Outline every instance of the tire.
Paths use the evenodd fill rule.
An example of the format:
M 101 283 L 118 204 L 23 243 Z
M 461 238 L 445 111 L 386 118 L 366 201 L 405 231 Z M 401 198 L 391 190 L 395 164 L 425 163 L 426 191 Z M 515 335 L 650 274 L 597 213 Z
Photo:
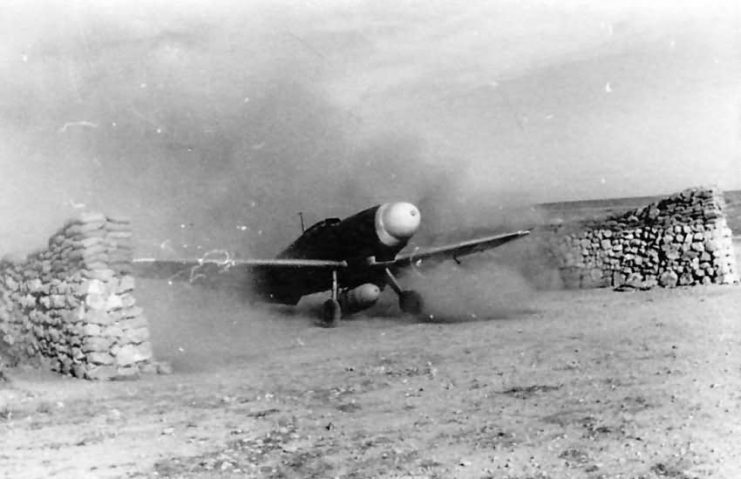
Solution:
M 322 313 L 322 321 L 321 326 L 331 328 L 336 327 L 339 323 L 342 313 L 340 304 L 337 300 L 329 299 L 323 304 Z
M 423 307 L 423 300 L 421 295 L 417 291 L 411 290 L 404 290 L 399 296 L 399 306 L 402 312 L 414 315 L 418 315 L 422 313 Z

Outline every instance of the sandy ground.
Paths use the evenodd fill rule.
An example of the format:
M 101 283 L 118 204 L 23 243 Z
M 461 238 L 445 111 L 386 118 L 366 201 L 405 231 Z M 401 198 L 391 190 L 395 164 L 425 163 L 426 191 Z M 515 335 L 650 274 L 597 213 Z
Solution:
M 216 293 L 143 283 L 139 295 L 151 319 L 156 355 L 172 362 L 174 374 L 124 382 L 90 383 L 22 369 L 9 372 L 11 380 L 0 388 L 0 474 L 6 478 L 213 477 L 326 478 L 404 477 L 475 478 L 741 478 L 741 287 L 712 287 L 620 293 L 609 290 L 529 292 L 505 308 L 494 309 L 486 320 L 464 315 L 430 323 L 395 317 L 361 317 L 329 330 L 315 327 L 306 313 L 243 307 Z

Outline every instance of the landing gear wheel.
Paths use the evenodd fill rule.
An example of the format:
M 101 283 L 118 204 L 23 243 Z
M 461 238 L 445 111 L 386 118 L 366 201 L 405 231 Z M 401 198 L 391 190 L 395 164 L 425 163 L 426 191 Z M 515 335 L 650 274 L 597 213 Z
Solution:
M 423 300 L 421 295 L 417 291 L 411 290 L 403 290 L 399 295 L 399 304 L 401 311 L 408 314 L 417 315 L 421 314 L 423 307 Z
M 321 326 L 331 328 L 337 326 L 341 318 L 341 308 L 340 303 L 336 300 L 332 299 L 328 299 L 323 305 L 322 312 L 322 322 Z

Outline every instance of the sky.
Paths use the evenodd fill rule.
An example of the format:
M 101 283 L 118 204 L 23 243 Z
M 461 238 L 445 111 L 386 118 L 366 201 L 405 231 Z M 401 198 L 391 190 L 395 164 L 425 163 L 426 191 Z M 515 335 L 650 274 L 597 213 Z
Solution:
M 404 199 L 420 204 L 426 232 L 506 221 L 506 212 L 541 202 L 663 194 L 698 185 L 716 184 L 724 189 L 741 189 L 741 81 L 741 8 L 733 1 L 466 1 L 251 1 L 34 0 L 5 2 L 0 20 L 0 219 L 0 253 L 43 247 L 47 237 L 71 215 L 90 210 L 130 217 L 135 225 L 138 253 L 145 256 L 191 256 L 216 247 L 234 250 L 245 256 L 272 256 L 299 232 L 298 211 L 310 222 L 329 216 L 345 216 L 380 202 Z

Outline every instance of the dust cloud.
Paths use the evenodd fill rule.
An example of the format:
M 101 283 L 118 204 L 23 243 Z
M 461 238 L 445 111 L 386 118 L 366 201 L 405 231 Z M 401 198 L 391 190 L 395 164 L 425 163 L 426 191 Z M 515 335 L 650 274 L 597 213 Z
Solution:
M 372 2 L 184 2 L 35 0 L 7 5 L 0 20 L 0 74 L 7 80 L 0 91 L 0 162 L 3 199 L 0 206 L 0 253 L 40 247 L 68 216 L 87 210 L 129 216 L 135 226 L 136 256 L 197 258 L 212 250 L 228 250 L 242 257 L 272 257 L 300 233 L 298 211 L 309 223 L 328 217 L 343 217 L 383 201 L 406 200 L 420 205 L 424 224 L 411 247 L 422 247 L 481 233 L 530 227 L 542 220 L 528 205 L 541 201 L 648 194 L 709 180 L 727 187 L 736 179 L 737 112 L 727 99 L 738 91 L 732 3 L 718 2 L 717 9 L 661 4 L 642 11 L 613 1 L 585 8 L 579 1 L 525 5 L 518 2 L 414 2 L 395 5 Z M 181 335 L 210 336 L 238 349 L 236 336 L 272 335 L 272 324 L 230 323 L 246 316 L 243 307 L 229 298 L 215 302 L 188 290 L 143 282 L 139 289 L 151 319 L 175 326 L 181 313 L 204 321 Z M 444 270 L 433 275 L 432 297 L 451 287 L 463 301 L 451 310 L 443 300 L 441 315 L 470 310 L 482 315 L 508 308 L 486 300 L 496 292 L 519 298 L 522 268 L 488 277 L 481 261 L 460 275 Z
M 655 192 L 697 181 L 698 171 L 722 183 L 736 177 L 731 148 L 737 117 L 726 98 L 737 89 L 733 35 L 732 6 L 721 1 L 714 9 L 660 3 L 644 11 L 614 2 L 583 10 L 577 1 L 526 7 L 516 2 L 416 3 L 384 7 L 372 2 L 294 4 L 290 2 L 189 1 L 177 6 L 159 2 L 112 2 L 38 0 L 9 5 L 0 21 L 0 71 L 7 80 L 0 93 L 0 162 L 4 200 L 0 205 L 0 250 L 7 252 L 42 244 L 65 217 L 85 209 L 128 215 L 136 224 L 138 253 L 143 256 L 198 256 L 210 249 L 227 249 L 245 256 L 270 257 L 297 234 L 299 210 L 309 222 L 329 216 L 344 216 L 378 202 L 403 199 L 420 203 L 426 221 L 424 234 L 475 225 L 494 216 L 487 211 L 570 197 L 601 197 Z M 650 65 L 650 79 L 641 74 Z
M 155 358 L 170 362 L 177 373 L 213 371 L 231 364 L 253 361 L 276 351 L 300 347 L 308 329 L 312 329 L 312 320 L 305 313 L 286 307 L 250 304 L 241 296 L 230 290 L 204 288 L 187 283 L 174 283 L 152 280 L 138 280 L 137 301 L 149 319 Z
M 556 264 L 545 242 L 536 229 L 533 235 L 487 252 L 460 258 L 459 262 L 447 261 L 411 269 L 402 278 L 404 288 L 417 290 L 423 297 L 425 306 L 422 319 L 437 322 L 455 322 L 514 318 L 533 313 L 539 291 L 560 289 L 562 285 Z
M 530 306 L 534 290 L 528 281 L 518 272 L 503 265 L 480 259 L 462 266 L 447 262 L 439 264 L 428 271 L 411 273 L 405 277 L 407 286 L 418 291 L 424 297 L 424 310 L 421 319 L 433 322 L 454 322 L 512 318 L 530 312 Z
M 387 200 L 431 201 L 430 191 L 447 192 L 446 200 L 467 189 L 464 171 L 469 167 L 464 155 L 439 154 L 412 121 L 405 129 L 360 117 L 340 102 L 333 90 L 342 44 L 324 41 L 317 48 L 303 38 L 320 36 L 315 23 L 329 5 L 318 10 L 290 8 L 285 11 L 261 3 L 229 10 L 225 4 L 182 11 L 145 3 L 129 8 L 114 4 L 112 11 L 90 5 L 90 10 L 50 2 L 54 7 L 39 17 L 51 25 L 58 16 L 70 17 L 44 35 L 18 31 L 2 50 L 17 66 L 5 72 L 13 80 L 3 96 L 4 112 L 0 120 L 2 163 L 13 173 L 0 214 L 17 228 L 4 230 L 0 246 L 5 251 L 43 244 L 43 237 L 58 226 L 60 219 L 81 210 L 99 210 L 131 216 L 137 229 L 137 251 L 141 256 L 194 257 L 212 249 L 226 249 L 245 256 L 272 257 L 299 232 L 297 213 L 302 210 L 309 222 L 329 216 L 342 216 Z M 36 21 L 34 9 L 45 2 L 12 11 L 20 23 Z M 443 216 L 440 204 L 423 212 L 432 227 L 441 224 L 434 219 Z M 493 202 L 498 197 L 487 191 L 475 198 L 476 203 Z M 342 18 L 330 15 L 340 28 Z

